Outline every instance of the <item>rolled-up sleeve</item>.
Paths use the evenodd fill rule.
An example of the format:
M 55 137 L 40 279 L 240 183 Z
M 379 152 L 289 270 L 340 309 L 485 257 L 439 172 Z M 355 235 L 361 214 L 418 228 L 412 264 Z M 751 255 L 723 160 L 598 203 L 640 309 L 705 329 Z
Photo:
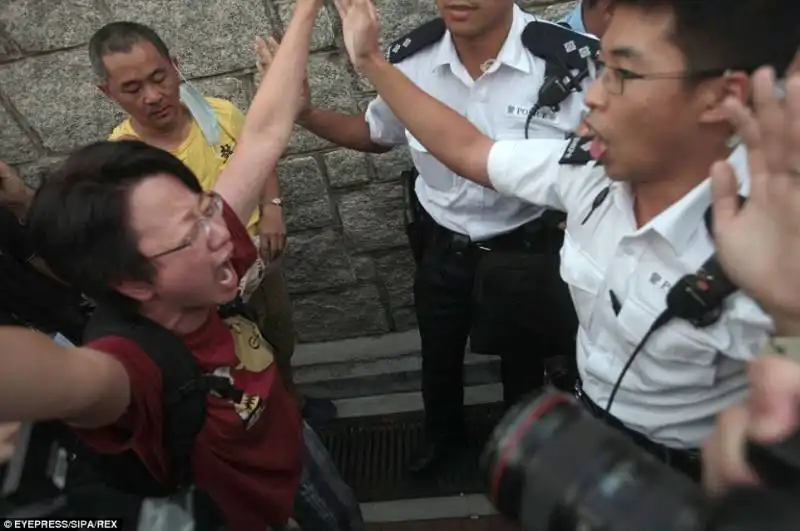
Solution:
M 405 128 L 382 98 L 378 96 L 370 102 L 365 114 L 365 119 L 369 127 L 371 140 L 377 144 L 389 147 L 395 147 L 406 143 Z
M 604 172 L 592 162 L 585 165 L 562 164 L 561 159 L 569 144 L 569 140 L 550 139 L 531 139 L 527 140 L 502 140 L 495 143 L 488 154 L 487 171 L 492 186 L 501 194 L 516 197 L 530 203 L 549 207 L 569 213 L 571 209 L 578 208 L 581 200 L 596 187 L 600 180 L 604 179 Z
M 492 185 L 499 193 L 516 197 L 531 203 L 561 210 L 565 209 L 558 190 L 559 165 L 558 161 L 566 146 L 566 141 L 560 140 L 537 139 L 533 140 L 504 140 L 496 142 L 490 150 L 487 166 L 488 175 Z

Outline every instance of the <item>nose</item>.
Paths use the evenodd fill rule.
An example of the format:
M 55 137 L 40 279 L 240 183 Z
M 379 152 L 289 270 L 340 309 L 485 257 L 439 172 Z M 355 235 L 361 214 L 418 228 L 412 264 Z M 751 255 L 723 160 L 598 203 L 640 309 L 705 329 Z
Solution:
M 608 102 L 606 91 L 604 87 L 602 76 L 594 80 L 589 87 L 586 94 L 585 103 L 589 110 L 590 111 L 594 111 L 605 108 Z
M 143 91 L 143 97 L 146 104 L 153 104 L 158 103 L 161 99 L 161 94 L 159 90 L 154 85 L 150 84 L 146 84 Z

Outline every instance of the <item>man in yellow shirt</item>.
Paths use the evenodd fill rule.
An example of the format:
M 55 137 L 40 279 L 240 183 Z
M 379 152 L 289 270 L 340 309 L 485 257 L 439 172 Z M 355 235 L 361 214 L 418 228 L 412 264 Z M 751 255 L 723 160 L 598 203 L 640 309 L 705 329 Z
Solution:
M 113 22 L 98 30 L 89 41 L 90 60 L 101 91 L 125 110 L 130 117 L 113 129 L 110 140 L 137 139 L 172 153 L 192 170 L 206 191 L 213 186 L 234 150 L 244 122 L 244 114 L 228 100 L 204 97 L 184 79 L 163 40 L 149 27 L 133 22 Z M 254 311 L 265 336 L 276 350 L 276 361 L 290 393 L 296 397 L 305 417 L 313 423 L 324 421 L 336 415 L 335 407 L 330 401 L 300 396 L 293 380 L 291 360 L 295 345 L 295 332 L 291 312 L 291 305 L 280 261 L 286 238 L 281 199 L 276 179 L 270 179 L 263 192 L 260 208 L 252 214 L 247 226 L 262 257 L 243 278 L 240 288 L 243 298 Z

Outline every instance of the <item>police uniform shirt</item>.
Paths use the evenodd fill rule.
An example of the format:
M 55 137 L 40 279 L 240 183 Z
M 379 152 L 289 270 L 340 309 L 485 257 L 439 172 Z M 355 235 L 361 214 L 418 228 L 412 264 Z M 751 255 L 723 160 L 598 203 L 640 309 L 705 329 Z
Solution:
M 535 142 L 497 142 L 489 154 L 488 173 L 497 191 L 568 212 L 566 235 L 561 253 L 561 275 L 568 285 L 578 315 L 577 360 L 585 394 L 598 405 L 604 408 L 623 367 L 658 315 L 666 308 L 666 294 L 681 276 L 695 272 L 715 250 L 703 218 L 712 198 L 709 178 L 648 223 L 637 229 L 630 185 L 609 180 L 602 166 L 590 161 L 584 165 L 564 165 L 564 159 L 586 156 L 586 142 L 545 140 Z M 624 377 L 610 413 L 635 430 L 657 442 L 675 448 L 697 448 L 713 429 L 715 416 L 747 395 L 746 361 L 754 357 L 772 329 L 772 323 L 753 300 L 738 291 L 726 299 L 720 320 L 707 328 L 695 328 L 688 322 L 674 319 L 652 335 Z M 740 179 L 740 195 L 748 195 L 746 151 L 741 146 L 729 157 Z M 592 209 L 601 191 L 610 186 L 604 202 Z
M 440 41 L 395 64 L 401 71 L 423 90 L 463 115 L 486 135 L 494 139 L 523 139 L 527 113 L 534 104 L 545 74 L 545 62 L 531 54 L 522 44 L 521 36 L 525 26 L 537 18 L 515 6 L 510 32 L 495 61 L 480 78 L 473 80 L 460 61 L 448 31 Z M 545 208 L 510 197 L 506 197 L 464 179 L 452 172 L 437 160 L 408 132 L 379 96 L 369 104 L 366 114 L 372 141 L 385 146 L 408 145 L 414 163 L 421 177 L 416 183 L 416 190 L 420 203 L 438 224 L 458 233 L 467 235 L 474 241 L 484 240 L 508 232 L 541 215 Z M 563 103 L 557 115 L 549 109 L 540 110 L 529 126 L 529 138 L 563 138 L 579 125 L 583 104 L 580 94 L 573 94 Z

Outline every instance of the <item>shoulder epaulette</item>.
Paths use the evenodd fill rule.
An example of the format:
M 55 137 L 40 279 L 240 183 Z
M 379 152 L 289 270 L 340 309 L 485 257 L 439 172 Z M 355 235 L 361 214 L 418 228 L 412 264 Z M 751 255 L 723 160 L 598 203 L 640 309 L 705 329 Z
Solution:
M 447 30 L 443 18 L 435 18 L 425 23 L 392 42 L 389 46 L 386 53 L 386 57 L 389 62 L 395 64 L 400 62 L 441 40 Z
M 587 61 L 597 55 L 599 48 L 599 41 L 595 38 L 586 34 L 578 32 L 558 24 L 537 20 L 528 23 L 523 32 L 521 37 L 523 45 L 534 55 L 547 61 L 548 65 L 552 64 L 568 70 L 584 70 L 587 66 Z
M 595 160 L 590 153 L 592 137 L 587 137 L 573 136 L 567 146 L 558 164 L 567 165 L 585 165 Z

